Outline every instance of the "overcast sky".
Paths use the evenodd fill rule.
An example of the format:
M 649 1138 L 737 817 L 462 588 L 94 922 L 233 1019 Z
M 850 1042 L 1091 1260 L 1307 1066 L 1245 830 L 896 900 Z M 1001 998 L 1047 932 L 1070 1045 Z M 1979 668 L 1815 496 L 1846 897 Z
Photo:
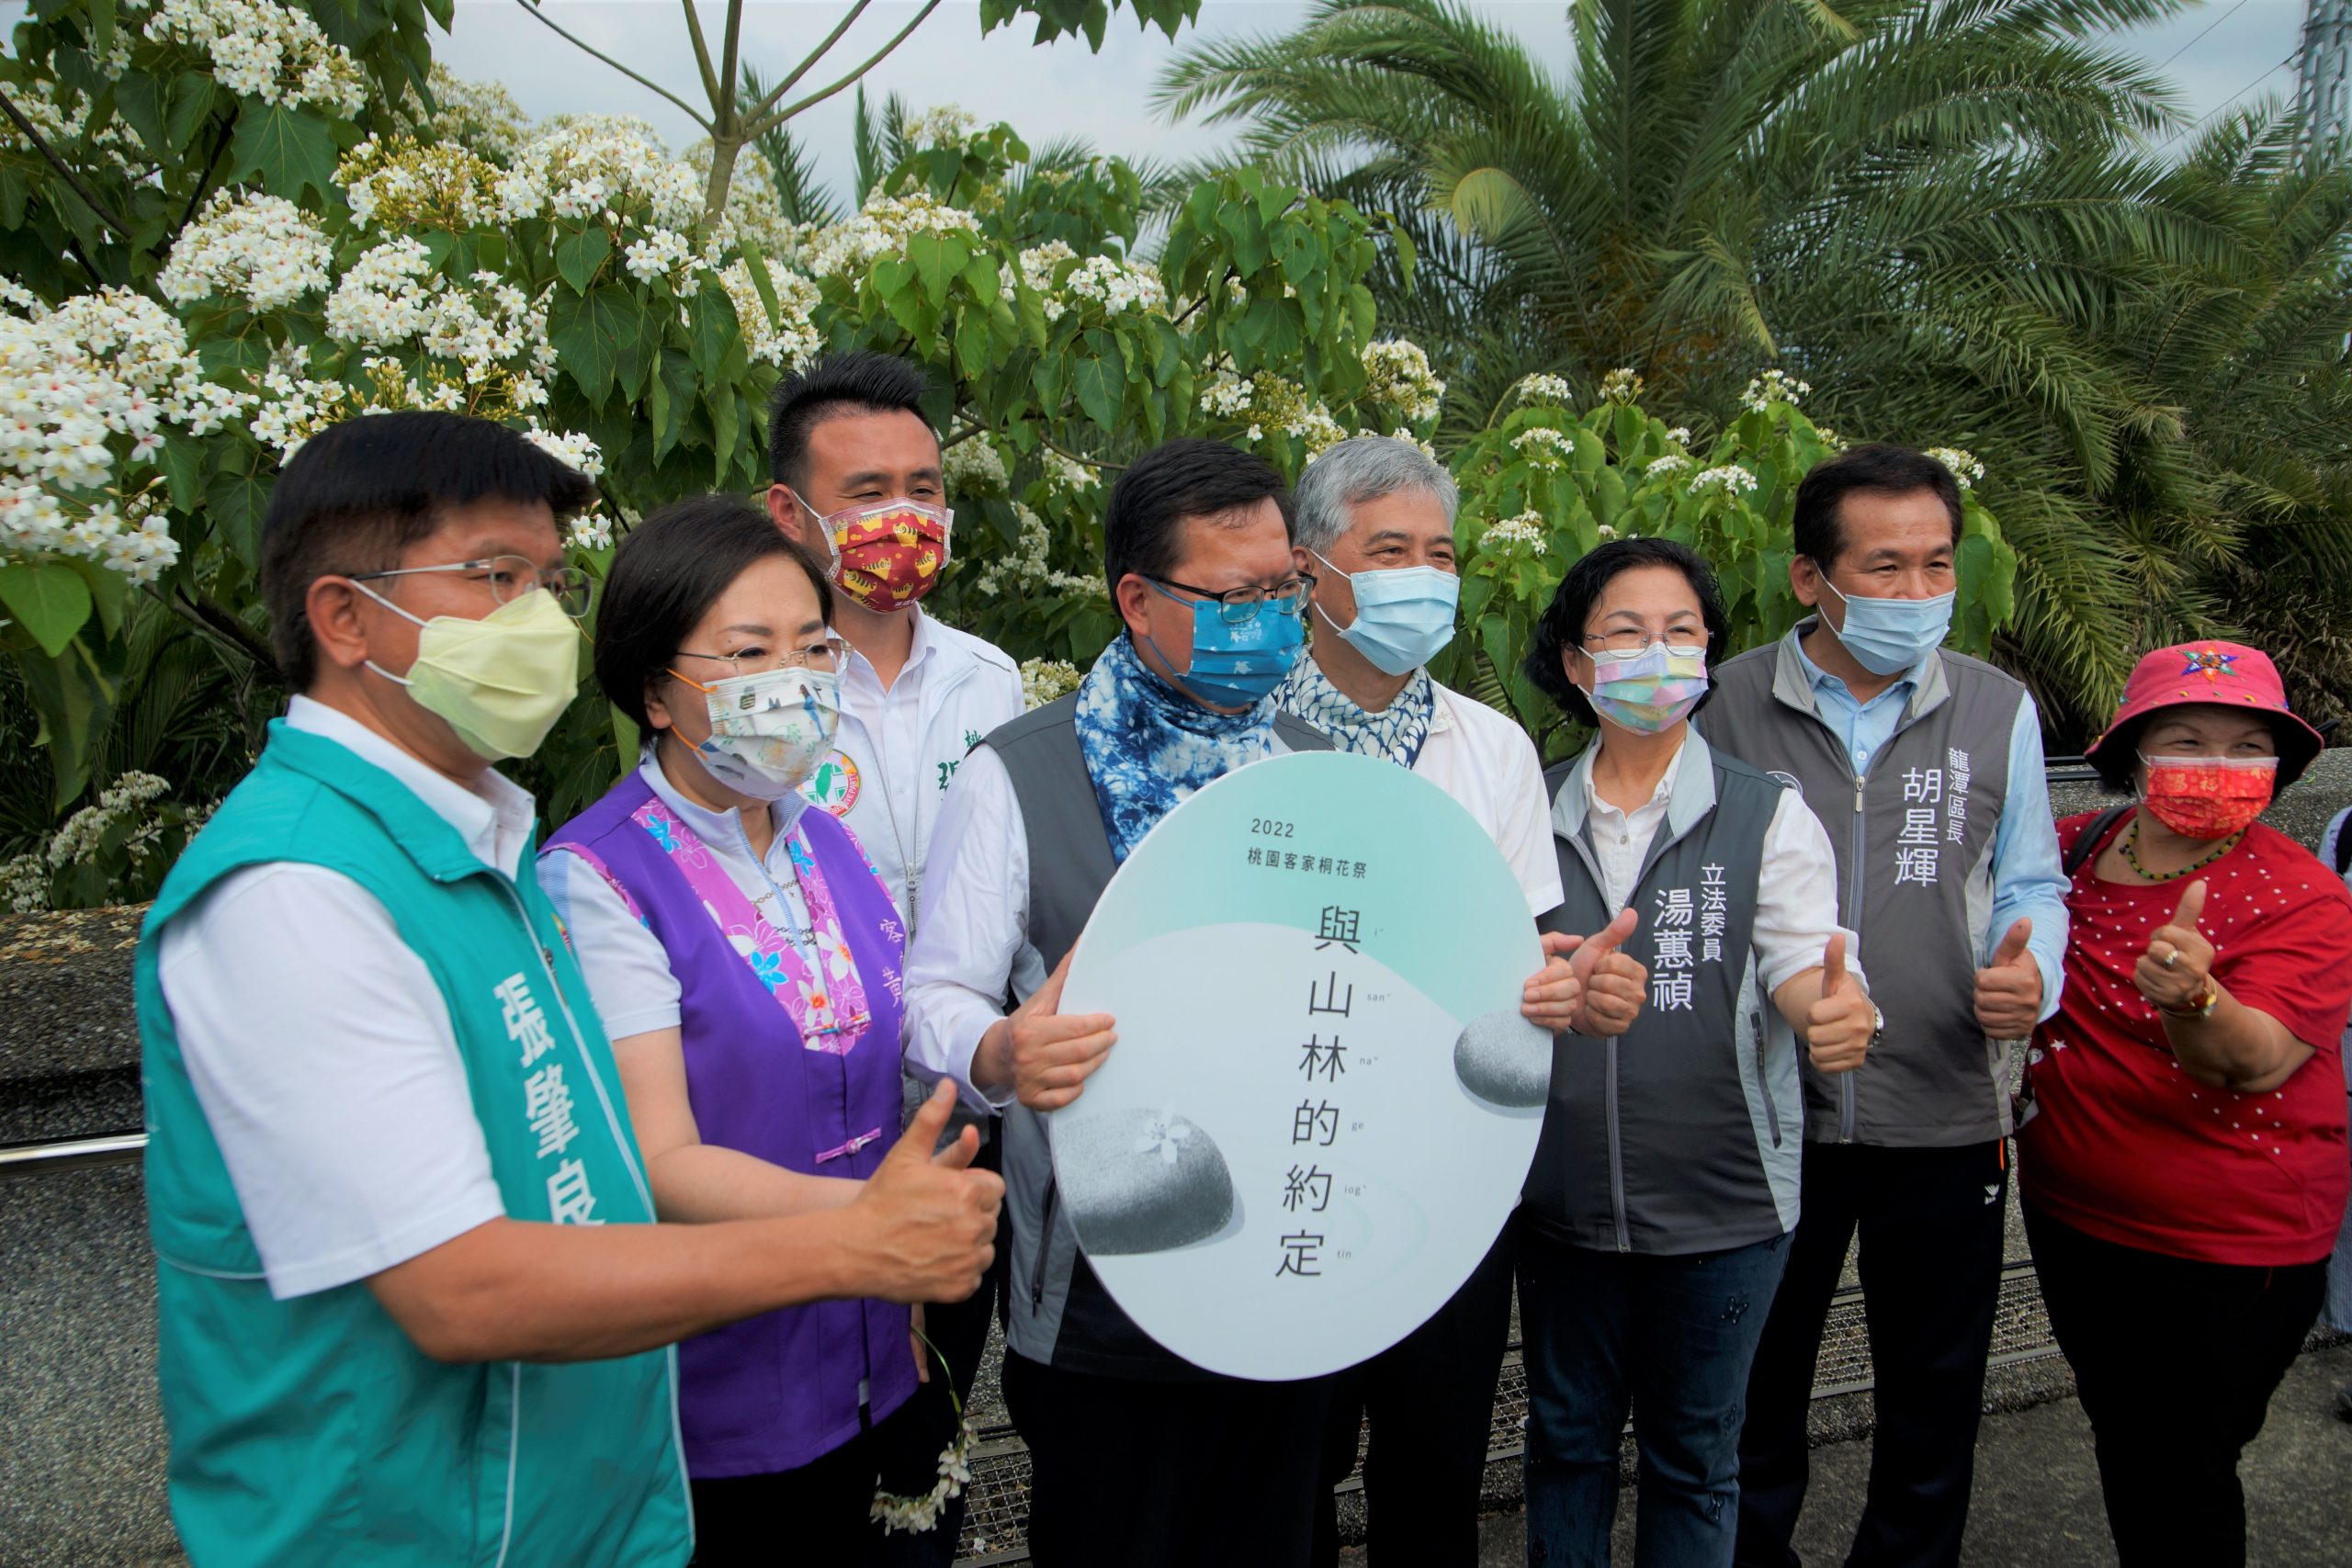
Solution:
M 1030 27 L 1017 23 L 981 39 L 976 0 L 949 0 L 865 80 L 872 95 L 898 90 L 918 107 L 952 101 L 985 120 L 1010 119 L 1034 146 L 1060 134 L 1082 135 L 1108 152 L 1180 157 L 1211 150 L 1230 133 L 1195 121 L 1169 126 L 1152 112 L 1149 98 L 1160 71 L 1193 37 L 1281 32 L 1306 13 L 1307 6 L 1271 0 L 1204 0 L 1198 23 L 1171 43 L 1159 32 L 1139 33 L 1125 12 L 1115 14 L 1101 54 L 1090 53 L 1081 39 L 1033 47 Z M 534 116 L 568 109 L 641 113 L 680 147 L 698 134 L 678 109 L 558 39 L 514 0 L 458 0 L 453 36 L 435 44 L 441 58 L 462 76 L 503 82 Z M 2272 92 L 2290 94 L 2304 0 L 2210 0 L 2169 23 L 2120 37 L 2117 45 L 2163 67 L 2194 117 Z M 582 38 L 692 102 L 698 98 L 693 58 L 675 0 L 547 0 L 546 13 Z M 745 57 L 771 76 L 791 68 L 847 7 L 841 0 L 752 0 L 745 12 Z M 796 132 L 817 152 L 822 175 L 838 189 L 849 181 L 851 97 L 848 92 L 797 118 Z M 1516 31 L 1556 70 L 1567 55 L 1559 0 L 1488 0 L 1479 7 Z M 831 82 L 877 48 L 916 13 L 906 0 L 876 0 L 808 82 Z M 704 0 L 715 28 L 721 0 Z

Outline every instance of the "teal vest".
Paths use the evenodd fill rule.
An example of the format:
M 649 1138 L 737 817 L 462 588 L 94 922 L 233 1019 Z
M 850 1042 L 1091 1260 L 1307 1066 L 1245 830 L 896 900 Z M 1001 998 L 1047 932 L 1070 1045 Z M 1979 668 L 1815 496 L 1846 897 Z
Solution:
M 135 964 L 147 1125 L 146 1190 L 158 1269 L 159 1363 L 174 1519 L 195 1565 L 363 1563 L 438 1568 L 649 1568 L 684 1563 L 691 1549 L 690 1514 L 676 1435 L 673 1350 L 571 1364 L 443 1364 L 423 1354 L 361 1281 L 284 1301 L 273 1300 L 220 1152 L 191 1085 L 156 972 L 162 932 L 214 883 L 245 866 L 292 861 L 338 871 L 376 897 L 432 974 L 447 1008 L 506 1213 L 521 1222 L 650 1223 L 653 1213 L 609 1045 L 537 880 L 513 881 L 477 860 L 458 831 L 391 776 L 331 740 L 277 724 L 257 765 L 175 866 L 148 918 Z M 526 1079 L 560 1068 L 577 1134 L 548 1153 L 526 1110 Z

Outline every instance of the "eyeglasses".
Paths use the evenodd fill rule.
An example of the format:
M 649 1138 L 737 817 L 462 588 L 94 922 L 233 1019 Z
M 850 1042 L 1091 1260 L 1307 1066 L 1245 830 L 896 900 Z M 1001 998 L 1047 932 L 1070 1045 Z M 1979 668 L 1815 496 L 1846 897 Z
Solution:
M 461 562 L 349 574 L 354 581 L 424 573 L 465 573 L 469 581 L 485 584 L 496 604 L 504 604 L 542 588 L 551 593 L 567 615 L 576 619 L 584 615 L 590 604 L 592 580 L 583 570 L 576 567 L 543 568 L 524 557 L 505 555 Z
M 821 673 L 838 672 L 845 663 L 850 645 L 843 638 L 831 634 L 804 647 L 786 649 L 773 651 L 755 646 L 727 655 L 715 655 L 679 649 L 675 656 L 707 660 L 727 665 L 731 676 L 738 678 L 787 669 L 807 669 Z M 678 677 L 702 689 L 699 684 L 682 675 Z
M 1704 633 L 1696 634 L 1697 641 L 1689 641 L 1695 634 L 1680 628 L 1657 637 L 1644 629 L 1628 627 L 1600 634 L 1587 634 L 1579 639 L 1593 657 L 1615 660 L 1629 660 L 1640 657 L 1655 646 L 1663 646 L 1670 656 L 1703 657 L 1707 649 Z
M 1218 592 L 1164 579 L 1145 579 L 1164 592 L 1170 588 L 1219 604 L 1222 620 L 1232 625 L 1247 624 L 1257 618 L 1261 607 L 1270 605 L 1277 615 L 1297 617 L 1303 612 L 1305 598 L 1317 580 L 1313 573 L 1301 573 L 1272 587 L 1251 585 Z

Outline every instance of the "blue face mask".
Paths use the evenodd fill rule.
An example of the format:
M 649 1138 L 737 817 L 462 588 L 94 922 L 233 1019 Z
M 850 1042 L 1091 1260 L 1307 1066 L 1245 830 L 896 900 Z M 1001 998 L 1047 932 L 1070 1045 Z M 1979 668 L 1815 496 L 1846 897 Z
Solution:
M 1838 592 L 1822 572 L 1822 584 L 1846 606 L 1845 626 L 1833 629 L 1839 641 L 1863 667 L 1881 676 L 1895 676 L 1906 672 L 1941 646 L 1950 629 L 1956 595 L 1952 592 L 1925 600 L 1848 596 Z
M 1351 582 L 1357 613 L 1352 624 L 1341 628 L 1325 613 L 1325 624 L 1385 673 L 1394 676 L 1408 675 L 1444 648 L 1453 637 L 1460 588 L 1459 577 L 1432 567 L 1379 570 L 1346 574 L 1317 553 L 1317 557 L 1331 573 Z
M 1304 642 L 1304 625 L 1298 613 L 1280 614 L 1270 601 L 1249 622 L 1226 622 L 1220 603 L 1207 599 L 1186 601 L 1147 578 L 1155 591 L 1180 604 L 1189 604 L 1193 615 L 1193 650 L 1187 668 L 1179 671 L 1147 635 L 1146 640 L 1185 694 L 1208 705 L 1230 708 L 1250 708 L 1264 699 L 1294 667 Z

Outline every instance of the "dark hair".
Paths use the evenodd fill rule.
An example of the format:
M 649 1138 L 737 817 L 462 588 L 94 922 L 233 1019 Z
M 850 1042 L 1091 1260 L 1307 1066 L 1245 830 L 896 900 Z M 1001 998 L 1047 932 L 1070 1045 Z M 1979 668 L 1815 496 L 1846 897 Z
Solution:
M 930 422 L 921 405 L 928 385 L 923 370 L 904 359 L 867 351 L 857 351 L 826 357 L 806 370 L 786 377 L 776 388 L 772 403 L 769 443 L 771 478 L 798 491 L 805 481 L 808 445 L 812 430 L 828 417 L 849 412 L 877 413 L 905 412 Z
M 259 578 L 280 671 L 297 692 L 307 690 L 316 676 L 317 647 L 308 620 L 307 593 L 318 578 L 392 569 L 405 547 L 433 534 L 448 510 L 488 500 L 548 505 L 559 523 L 594 501 L 594 483 L 511 428 L 482 419 L 443 412 L 409 411 L 355 417 L 330 426 L 309 439 L 283 468 L 271 492 L 263 526 Z
M 1178 525 L 1186 519 L 1217 517 L 1272 499 L 1279 508 L 1287 537 L 1295 537 L 1295 510 L 1293 496 L 1278 471 L 1262 458 L 1223 442 L 1196 438 L 1171 439 L 1140 457 L 1119 477 L 1110 491 L 1103 521 L 1105 581 L 1112 592 L 1127 573 L 1163 580 L 1181 553 Z
M 1962 537 L 1963 511 L 1959 484 L 1952 471 L 1938 459 L 1910 448 L 1873 443 L 1858 446 L 1817 463 L 1802 479 L 1795 495 L 1792 524 L 1794 550 L 1826 570 L 1847 546 L 1838 509 L 1845 495 L 1860 491 L 1898 497 L 1929 490 L 1942 502 L 1950 517 L 1954 546 Z
M 1623 572 L 1642 567 L 1667 566 L 1681 571 L 1697 597 L 1706 634 L 1710 687 L 1692 712 L 1713 696 L 1712 673 L 1728 641 L 1728 621 L 1715 576 L 1708 563 L 1688 546 L 1662 538 L 1624 538 L 1603 543 L 1571 566 L 1537 625 L 1522 669 L 1530 681 L 1555 699 L 1570 717 L 1590 726 L 1599 722 L 1587 695 L 1566 677 L 1563 657 L 1566 649 L 1581 649 L 1586 624 L 1609 582 Z
M 831 625 L 834 601 L 825 565 L 746 498 L 730 494 L 712 494 L 676 501 L 654 511 L 628 533 L 616 552 L 602 592 L 594 647 L 594 666 L 598 683 L 609 701 L 643 731 L 650 728 L 644 702 L 648 682 L 671 664 L 681 644 L 722 593 L 747 570 L 769 557 L 788 557 L 806 573 L 816 592 L 821 617 Z

